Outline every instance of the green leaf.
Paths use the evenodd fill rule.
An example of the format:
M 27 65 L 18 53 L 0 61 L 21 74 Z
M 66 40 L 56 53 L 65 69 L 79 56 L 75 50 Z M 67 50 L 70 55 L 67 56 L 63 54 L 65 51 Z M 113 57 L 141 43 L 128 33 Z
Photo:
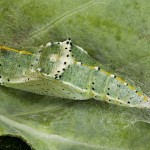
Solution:
M 70 37 L 74 43 L 84 49 L 94 58 L 107 68 L 113 73 L 115 72 L 124 78 L 130 79 L 143 90 L 145 94 L 150 95 L 150 44 L 149 40 L 150 26 L 150 21 L 149 17 L 150 11 L 150 4 L 149 0 L 139 1 L 141 0 L 128 0 L 124 1 L 118 0 L 91 0 L 73 1 L 67 0 L 63 1 L 53 0 L 49 1 L 33 0 L 29 1 L 25 0 L 10 0 L 8 1 L 0 0 L 0 44 L 20 49 L 26 49 L 29 47 L 39 47 L 41 44 L 44 45 L 50 41 L 61 41 Z M 7 88 L 0 86 L 0 135 L 8 135 L 19 136 L 25 140 L 35 149 L 40 150 L 47 149 L 68 150 L 73 149 L 78 150 L 82 149 L 89 150 L 97 150 L 102 149 L 106 150 L 127 149 L 142 149 L 146 150 L 150 149 L 150 111 L 145 109 L 129 108 L 116 106 L 102 102 L 93 100 L 83 101 L 78 101 L 62 99 L 51 97 L 36 95 Z

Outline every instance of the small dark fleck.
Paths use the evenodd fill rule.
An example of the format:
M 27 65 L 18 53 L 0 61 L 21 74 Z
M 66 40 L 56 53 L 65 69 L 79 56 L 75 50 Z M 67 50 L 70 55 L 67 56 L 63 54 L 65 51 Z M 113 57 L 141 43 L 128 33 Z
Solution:
M 68 38 L 68 40 L 71 40 L 71 38 Z
M 107 95 L 110 95 L 108 92 Z
M 67 62 L 64 62 L 65 65 Z
M 30 80 L 30 78 L 27 79 Z
M 63 76 L 59 75 L 59 79 L 60 78 Z
M 0 65 L 1 67 L 1 63 Z
M 63 71 L 65 71 L 65 68 L 63 68 Z
M 33 64 L 30 65 L 33 66 Z
M 69 55 L 66 56 L 69 57 Z
M 116 75 L 113 77 L 116 78 Z
M 96 90 L 93 88 L 92 86 L 92 90 Z
M 67 49 L 67 48 L 68 47 L 64 48 Z
M 60 44 L 60 42 L 57 43 Z
M 72 46 L 72 43 L 69 44 Z
M 110 98 L 109 101 L 111 101 Z
M 100 67 L 98 67 L 98 70 L 100 70 Z
M 71 50 L 68 51 L 71 52 Z
M 94 82 L 91 83 L 94 84 Z
M 110 90 L 110 88 L 107 89 Z
M 38 61 L 38 58 L 35 60 Z
M 119 97 L 118 99 L 120 99 Z
M 10 81 L 10 79 L 7 80 Z
M 0 77 L 1 79 L 1 75 Z
M 17 66 L 20 67 L 20 65 Z
M 63 88 L 63 90 L 64 90 L 64 89 Z
M 61 71 L 56 71 L 59 73 Z
M 136 90 L 135 92 L 137 93 L 139 91 Z
M 67 44 L 69 44 L 68 40 L 66 43 Z
M 130 104 L 130 101 L 126 102 L 129 104 Z

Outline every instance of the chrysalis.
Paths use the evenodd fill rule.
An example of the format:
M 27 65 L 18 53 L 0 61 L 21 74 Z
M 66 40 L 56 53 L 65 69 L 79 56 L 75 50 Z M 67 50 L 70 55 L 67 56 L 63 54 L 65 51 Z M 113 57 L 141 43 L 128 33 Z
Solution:
M 80 47 L 72 44 L 70 38 L 65 41 L 61 42 L 48 43 L 46 46 L 42 46 L 37 49 L 32 53 L 27 51 L 21 51 L 4 46 L 0 46 L 0 84 L 4 86 L 15 88 L 21 90 L 35 93 L 43 95 L 47 95 L 54 96 L 71 99 L 80 100 L 84 100 L 93 98 L 97 100 L 102 100 L 111 103 L 124 106 L 146 108 L 150 108 L 150 100 L 147 96 L 140 92 L 130 85 L 118 77 L 105 71 L 100 67 L 99 63 L 91 57 Z

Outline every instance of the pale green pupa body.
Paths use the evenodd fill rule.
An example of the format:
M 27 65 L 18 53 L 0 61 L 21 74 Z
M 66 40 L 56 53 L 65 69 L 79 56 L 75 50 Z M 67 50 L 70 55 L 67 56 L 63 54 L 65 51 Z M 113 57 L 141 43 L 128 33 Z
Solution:
M 27 51 L 20 51 L 3 46 L 0 46 L 0 85 L 5 86 L 43 95 L 55 96 L 70 99 L 80 100 L 93 99 L 106 101 L 109 103 L 125 106 L 133 107 L 146 108 L 150 108 L 150 100 L 147 96 L 142 93 L 138 91 L 133 87 L 118 77 L 114 75 L 104 71 L 100 66 L 99 62 L 98 62 L 88 55 L 86 51 L 79 47 L 73 44 L 69 38 L 65 42 L 57 42 L 51 43 L 49 42 L 46 46 L 42 46 L 34 50 L 34 54 Z

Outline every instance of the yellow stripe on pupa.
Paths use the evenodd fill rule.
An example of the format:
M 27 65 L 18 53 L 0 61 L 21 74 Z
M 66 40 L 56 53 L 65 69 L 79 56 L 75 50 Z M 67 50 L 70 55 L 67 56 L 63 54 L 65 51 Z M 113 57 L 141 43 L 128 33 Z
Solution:
M 129 85 L 128 86 L 131 90 L 135 90 L 135 88 L 133 86 Z
M 126 82 L 125 81 L 118 77 L 116 77 L 116 80 L 120 81 L 122 83 Z
M 148 97 L 147 99 L 147 96 L 144 96 L 143 100 L 144 98 L 144 101 L 147 101 Z
M 138 96 L 142 96 L 142 93 L 138 92 L 137 93 Z
M 17 53 L 22 54 L 32 55 L 32 53 L 22 50 L 20 51 L 6 46 L 0 45 L 0 50 L 12 51 Z
M 101 72 L 109 76 L 110 75 L 112 75 L 110 73 L 105 71 L 102 69 L 101 68 Z

